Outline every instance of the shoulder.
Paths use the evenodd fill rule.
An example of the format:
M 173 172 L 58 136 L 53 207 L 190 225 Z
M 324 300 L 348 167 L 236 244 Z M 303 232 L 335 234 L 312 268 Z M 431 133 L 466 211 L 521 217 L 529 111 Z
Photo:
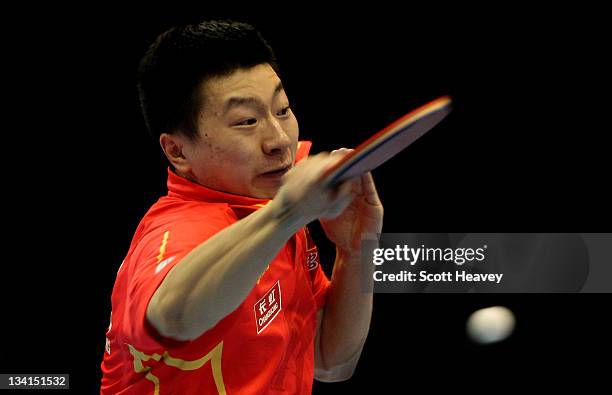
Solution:
M 199 243 L 233 223 L 237 220 L 232 210 L 224 203 L 212 203 L 193 201 L 187 201 L 165 197 L 157 202 L 150 208 L 141 221 L 134 237 L 136 243 L 142 244 L 151 239 L 155 241 L 161 237 L 167 237 L 167 233 L 171 234 L 173 239 L 189 243 Z
M 223 225 L 227 225 L 236 221 L 236 219 L 228 204 L 224 203 L 212 203 L 197 201 L 187 201 L 170 197 L 163 197 L 156 202 L 143 217 L 143 221 L 154 223 L 174 224 L 178 226 L 182 224 L 207 223 Z

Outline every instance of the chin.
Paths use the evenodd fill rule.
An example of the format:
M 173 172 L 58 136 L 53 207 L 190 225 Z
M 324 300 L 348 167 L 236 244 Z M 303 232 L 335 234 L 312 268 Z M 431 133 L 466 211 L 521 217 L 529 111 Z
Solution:
M 276 187 L 278 188 L 271 188 L 259 189 L 255 191 L 254 192 L 252 196 L 253 197 L 261 199 L 273 199 L 276 195 L 277 194 L 280 187 Z

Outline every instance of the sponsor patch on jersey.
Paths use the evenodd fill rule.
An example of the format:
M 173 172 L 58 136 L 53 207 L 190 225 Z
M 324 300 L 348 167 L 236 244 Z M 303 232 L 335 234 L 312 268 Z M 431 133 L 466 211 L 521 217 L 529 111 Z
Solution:
M 255 303 L 254 308 L 257 332 L 259 334 L 274 320 L 282 308 L 281 297 L 280 280 L 275 283 L 275 285 L 264 294 L 264 296 Z

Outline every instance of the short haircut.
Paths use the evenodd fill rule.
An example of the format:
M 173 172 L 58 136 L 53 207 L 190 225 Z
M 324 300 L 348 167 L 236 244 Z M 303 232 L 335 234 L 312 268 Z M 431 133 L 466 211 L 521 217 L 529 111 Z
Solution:
M 225 20 L 223 21 L 205 21 L 198 24 L 177 26 L 161 34 L 149 48 L 140 63 L 138 74 L 138 88 L 141 107 L 145 122 L 152 135 L 157 138 L 163 133 L 181 133 L 194 140 L 198 138 L 197 119 L 199 110 L 206 100 L 201 94 L 201 87 L 208 79 L 230 75 L 237 70 L 250 68 L 262 64 L 268 64 L 279 74 L 276 58 L 272 49 L 257 30 L 251 24 Z

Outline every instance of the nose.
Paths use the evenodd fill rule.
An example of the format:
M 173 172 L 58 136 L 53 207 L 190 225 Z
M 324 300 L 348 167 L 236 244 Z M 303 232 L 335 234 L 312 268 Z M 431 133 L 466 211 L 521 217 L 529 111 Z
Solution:
M 285 152 L 286 149 L 291 146 L 291 139 L 285 130 L 284 130 L 276 119 L 274 119 L 269 123 L 269 127 L 265 132 L 262 147 L 265 154 L 272 155 L 281 153 Z

